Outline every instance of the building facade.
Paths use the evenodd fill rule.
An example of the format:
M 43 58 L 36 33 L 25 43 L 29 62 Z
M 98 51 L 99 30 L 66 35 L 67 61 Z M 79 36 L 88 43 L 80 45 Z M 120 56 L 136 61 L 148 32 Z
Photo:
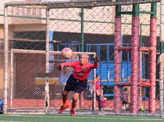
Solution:
M 45 38 L 46 23 L 45 18 L 46 17 L 44 8 L 16 7 L 9 7 L 9 15 L 12 15 L 9 18 L 9 39 L 12 46 L 16 45 L 16 42 L 22 44 L 21 42 L 44 42 Z M 83 27 L 85 35 L 85 42 L 100 43 L 113 42 L 114 30 L 115 6 L 107 6 L 105 7 L 97 7 L 89 9 L 84 9 L 84 23 Z M 81 26 L 82 28 L 81 22 L 82 10 L 78 8 L 71 8 L 67 9 L 52 9 L 50 12 L 50 30 L 54 31 L 54 35 L 53 40 L 57 42 L 57 41 L 62 42 L 81 41 Z M 11 2 L 14 0 L 6 0 L 4 1 L 0 1 L 1 6 L 0 7 L 0 45 L 0 96 L 2 96 L 3 82 L 3 77 L 4 73 L 3 71 L 4 59 L 3 42 L 4 44 L 3 30 L 4 20 L 3 16 L 4 6 L 5 2 Z M 146 14 L 140 14 L 140 34 L 145 37 L 143 41 L 147 41 L 150 33 L 149 27 L 150 21 L 150 15 Z M 131 15 L 122 15 L 122 34 L 123 38 L 128 39 L 131 34 L 131 22 L 132 18 Z M 157 13 L 157 35 L 160 36 L 160 5 L 158 2 Z M 150 11 L 150 4 L 141 4 L 140 7 L 140 11 Z M 122 6 L 122 11 L 132 11 L 132 6 Z M 23 0 L 29 2 L 34 0 Z M 43 1 L 41 0 L 35 0 L 37 1 Z M 16 0 L 19 1 L 24 1 L 22 0 Z M 129 41 L 131 40 L 126 40 Z

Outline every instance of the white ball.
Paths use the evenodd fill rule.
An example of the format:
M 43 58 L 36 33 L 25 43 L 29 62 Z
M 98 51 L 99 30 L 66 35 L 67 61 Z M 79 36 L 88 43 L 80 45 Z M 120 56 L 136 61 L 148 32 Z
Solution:
M 61 52 L 62 54 L 65 58 L 71 58 L 72 56 L 72 49 L 70 48 L 64 47 L 66 48 L 63 48 Z

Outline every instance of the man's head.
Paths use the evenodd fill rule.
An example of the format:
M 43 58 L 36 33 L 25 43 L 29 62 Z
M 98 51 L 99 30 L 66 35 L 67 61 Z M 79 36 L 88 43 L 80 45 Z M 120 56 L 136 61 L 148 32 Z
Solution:
M 129 89 L 126 87 L 122 90 L 127 91 Z
M 103 89 L 103 85 L 100 85 L 100 88 Z
M 80 55 L 80 63 L 83 65 L 88 64 L 88 55 L 85 53 L 84 53 Z
M 96 74 L 96 79 L 100 79 L 100 75 L 98 74 Z

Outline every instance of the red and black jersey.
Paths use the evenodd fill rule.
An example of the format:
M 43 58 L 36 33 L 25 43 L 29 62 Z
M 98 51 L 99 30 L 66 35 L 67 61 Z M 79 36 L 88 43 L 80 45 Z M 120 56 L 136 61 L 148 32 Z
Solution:
M 89 74 L 91 70 L 91 69 L 96 68 L 98 67 L 98 63 L 93 64 L 89 63 L 84 65 L 81 65 L 80 61 L 72 61 L 74 62 L 70 62 L 62 63 L 61 66 L 64 67 L 72 67 L 74 69 L 73 74 L 74 78 L 78 79 L 79 80 L 86 80 L 87 79 Z

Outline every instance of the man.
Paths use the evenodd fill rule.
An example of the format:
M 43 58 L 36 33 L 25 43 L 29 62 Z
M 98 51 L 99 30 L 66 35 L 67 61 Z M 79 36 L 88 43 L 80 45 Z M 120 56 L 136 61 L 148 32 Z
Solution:
M 100 81 L 100 75 L 97 74 L 96 76 L 95 83 L 95 85 L 93 81 L 92 83 L 92 87 L 94 87 L 91 89 L 95 89 L 94 88 L 96 84 L 96 98 L 98 102 L 98 107 L 100 112 L 102 110 L 102 106 L 101 99 L 103 93 L 102 90 L 104 89 L 101 88 Z
M 64 112 L 65 109 L 69 107 L 67 99 L 68 99 L 68 94 L 70 91 L 74 91 L 74 93 L 72 101 L 72 106 L 70 112 L 70 113 L 72 116 L 76 116 L 75 112 L 76 110 L 76 106 L 79 95 L 87 86 L 87 80 L 88 76 L 91 71 L 91 69 L 99 67 L 98 66 L 98 64 L 99 58 L 97 57 L 94 58 L 94 64 L 89 63 L 88 60 L 88 55 L 85 53 L 84 53 L 80 55 L 80 61 L 75 61 L 71 62 L 61 63 L 60 68 L 61 66 L 61 70 L 65 67 L 71 67 L 73 68 L 73 72 L 69 78 L 67 82 L 62 95 L 63 99 L 63 104 L 60 109 L 58 113 L 60 114 Z
M 125 87 L 122 92 L 121 97 L 122 101 L 123 109 L 124 110 L 126 111 L 128 107 L 128 89 L 129 88 Z
M 3 108 L 4 104 L 2 99 L 0 99 L 0 114 L 3 114 L 4 110 L 3 112 Z

